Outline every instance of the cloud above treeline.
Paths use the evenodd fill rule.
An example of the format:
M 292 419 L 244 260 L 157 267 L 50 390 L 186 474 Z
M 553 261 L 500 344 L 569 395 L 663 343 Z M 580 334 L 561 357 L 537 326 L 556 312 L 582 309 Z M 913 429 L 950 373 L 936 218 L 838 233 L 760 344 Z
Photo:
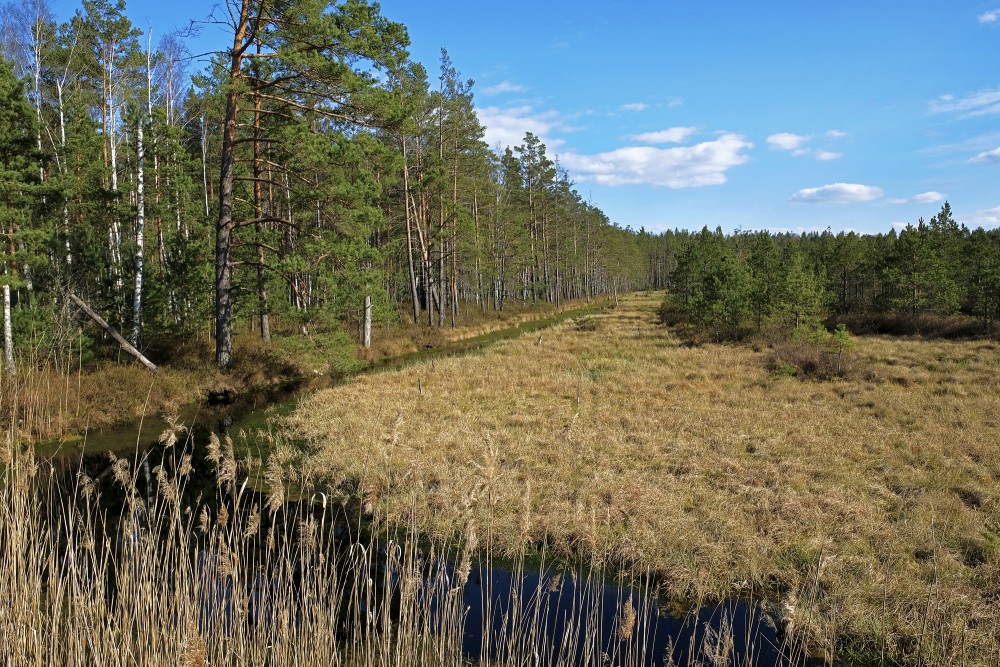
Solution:
M 991 209 L 977 211 L 966 218 L 971 227 L 980 227 L 987 228 L 1000 227 L 1000 205 Z
M 553 136 L 553 132 L 560 130 L 565 131 L 569 129 L 557 111 L 538 111 L 528 104 L 510 107 L 490 106 L 476 108 L 476 113 L 485 130 L 484 140 L 491 146 L 512 147 L 522 143 L 526 132 L 530 132 L 538 137 L 551 149 L 562 145 L 564 141 Z
M 526 87 L 522 85 L 513 83 L 509 81 L 505 80 L 492 86 L 488 86 L 481 89 L 481 92 L 485 95 L 489 96 L 510 93 L 522 93 L 527 91 Z
M 692 145 L 663 148 L 648 146 L 631 146 L 593 155 L 585 155 L 569 152 L 560 155 L 560 161 L 582 180 L 609 186 L 634 185 L 646 185 L 676 189 L 725 184 L 729 169 L 746 163 L 751 158 L 744 152 L 753 148 L 753 144 L 741 135 L 725 132 L 713 140 Z
M 888 203 L 896 205 L 911 204 L 911 203 L 918 204 L 936 203 L 945 200 L 946 196 L 947 195 L 934 191 L 921 193 L 909 198 L 899 198 L 891 199 Z
M 627 136 L 628 139 L 649 144 L 676 143 L 683 143 L 695 133 L 697 129 L 693 127 L 674 127 L 663 130 L 636 134 Z
M 787 132 L 782 132 L 768 136 L 766 141 L 771 150 L 789 152 L 795 156 L 810 156 L 821 161 L 829 161 L 842 157 L 842 153 L 816 148 L 808 147 L 807 144 L 814 139 L 815 135 L 803 135 Z M 829 130 L 823 135 L 831 139 L 838 139 L 847 136 L 845 132 L 837 130 Z
M 791 196 L 790 201 L 797 203 L 839 204 L 858 203 L 876 200 L 883 196 L 883 191 L 878 187 L 860 184 L 842 183 L 835 183 L 813 188 L 803 188 Z

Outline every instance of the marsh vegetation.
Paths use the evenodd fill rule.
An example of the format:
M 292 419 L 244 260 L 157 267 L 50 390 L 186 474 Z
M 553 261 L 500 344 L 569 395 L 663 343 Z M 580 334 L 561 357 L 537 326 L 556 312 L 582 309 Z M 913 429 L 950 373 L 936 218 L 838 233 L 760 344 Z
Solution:
M 507 555 L 539 548 L 566 557 L 585 556 L 618 571 L 652 573 L 663 596 L 696 605 L 733 596 L 760 596 L 780 605 L 783 619 L 806 645 L 831 659 L 853 655 L 921 664 L 991 664 L 998 659 L 1000 572 L 1000 460 L 997 456 L 1000 348 L 993 342 L 856 337 L 850 374 L 823 381 L 776 371 L 767 345 L 689 344 L 657 322 L 658 295 L 629 297 L 618 309 L 532 337 L 505 342 L 475 356 L 413 366 L 379 378 L 361 377 L 306 399 L 284 425 L 288 437 L 305 443 L 304 471 L 330 492 L 359 497 L 366 508 L 439 539 L 454 539 L 477 525 L 481 549 Z

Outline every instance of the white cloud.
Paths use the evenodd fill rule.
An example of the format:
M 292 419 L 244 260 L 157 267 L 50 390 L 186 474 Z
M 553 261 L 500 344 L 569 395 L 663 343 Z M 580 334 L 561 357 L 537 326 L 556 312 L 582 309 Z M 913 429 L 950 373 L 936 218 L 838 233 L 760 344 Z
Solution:
M 992 150 L 982 152 L 973 158 L 970 159 L 970 162 L 979 163 L 993 163 L 995 164 L 1000 163 L 1000 147 Z
M 766 230 L 775 234 L 795 234 L 800 235 L 812 233 L 821 233 L 829 229 L 829 227 L 811 226 L 797 226 L 793 227 L 770 227 Z M 845 228 L 845 232 L 854 231 Z
M 495 95 L 509 93 L 522 93 L 526 91 L 526 87 L 519 84 L 515 84 L 509 81 L 505 80 L 498 84 L 482 88 L 481 91 L 484 95 Z
M 897 230 L 901 231 L 905 229 L 913 223 L 897 221 L 891 222 L 891 226 Z
M 848 133 L 840 130 L 832 129 L 826 132 L 825 134 L 828 138 L 837 139 L 848 137 Z
M 625 111 L 643 111 L 649 108 L 649 104 L 645 103 L 629 103 L 621 105 L 621 109 Z
M 935 191 L 924 192 L 911 198 L 911 201 L 915 203 L 934 203 L 942 201 L 946 198 L 946 195 Z
M 901 205 L 913 203 L 920 204 L 934 203 L 942 201 L 946 198 L 946 195 L 935 191 L 931 191 L 918 194 L 910 198 L 898 198 L 890 199 L 887 203 L 895 205 Z
M 491 146 L 497 145 L 513 147 L 521 143 L 526 132 L 531 132 L 537 136 L 550 148 L 558 147 L 564 141 L 552 137 L 553 130 L 566 130 L 564 124 L 558 113 L 554 111 L 536 112 L 529 104 L 515 107 L 504 107 L 492 106 L 475 109 L 480 121 L 485 128 L 485 141 Z
M 666 106 L 669 108 L 675 108 L 683 105 L 684 101 L 682 98 L 672 97 L 667 99 Z
M 952 95 L 942 95 L 929 103 L 931 113 L 957 113 L 964 118 L 975 117 L 1000 113 L 1000 89 L 983 89 L 958 98 Z
M 693 127 L 674 127 L 664 130 L 633 135 L 628 135 L 627 138 L 644 143 L 654 144 L 667 143 L 681 143 L 685 141 L 698 130 Z
M 726 182 L 726 172 L 733 167 L 746 163 L 751 158 L 743 152 L 754 147 L 741 134 L 725 133 L 714 140 L 690 146 L 659 148 L 648 146 L 624 147 L 613 151 L 592 155 L 582 155 L 570 152 L 560 155 L 561 162 L 582 180 L 610 186 L 643 184 L 674 189 L 719 185 Z
M 829 161 L 842 157 L 841 153 L 834 152 L 817 148 L 810 148 L 805 145 L 813 139 L 815 135 L 803 135 L 784 132 L 771 135 L 767 137 L 768 146 L 773 150 L 786 151 L 797 157 L 806 156 L 811 156 L 820 161 Z M 832 130 L 825 133 L 827 137 L 836 138 L 847 135 L 836 130 Z
M 1000 18 L 1000 9 L 996 9 L 985 12 L 977 17 L 979 23 L 984 24 L 988 24 L 997 22 Z
M 811 136 L 805 136 L 784 132 L 771 135 L 767 137 L 767 144 L 773 150 L 778 150 L 793 151 L 800 150 L 811 138 Z
M 814 188 L 807 188 L 797 191 L 789 200 L 796 203 L 829 203 L 840 204 L 864 202 L 871 201 L 882 197 L 883 191 L 878 187 L 859 184 L 836 183 Z
M 991 209 L 981 210 L 976 212 L 966 218 L 971 227 L 979 227 L 988 228 L 1000 226 L 1000 206 Z

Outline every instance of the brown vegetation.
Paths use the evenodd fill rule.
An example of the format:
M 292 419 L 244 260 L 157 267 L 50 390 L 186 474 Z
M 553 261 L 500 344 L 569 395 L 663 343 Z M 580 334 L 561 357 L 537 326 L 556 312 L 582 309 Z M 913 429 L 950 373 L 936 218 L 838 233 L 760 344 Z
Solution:
M 655 319 L 659 297 L 638 295 L 587 326 L 561 325 L 539 341 L 529 336 L 503 343 L 477 356 L 442 360 L 376 376 L 363 376 L 307 399 L 287 422 L 288 434 L 308 444 L 307 472 L 396 521 L 440 538 L 461 535 L 470 517 L 491 529 L 481 538 L 484 548 L 517 554 L 530 544 L 657 574 L 665 594 L 696 600 L 754 593 L 782 601 L 785 618 L 809 644 L 831 656 L 847 649 L 923 664 L 995 664 L 1000 650 L 1000 444 L 1000 354 L 995 343 L 906 340 L 872 337 L 857 339 L 855 363 L 868 370 L 859 377 L 821 382 L 784 377 L 767 370 L 770 352 L 733 344 L 686 347 Z

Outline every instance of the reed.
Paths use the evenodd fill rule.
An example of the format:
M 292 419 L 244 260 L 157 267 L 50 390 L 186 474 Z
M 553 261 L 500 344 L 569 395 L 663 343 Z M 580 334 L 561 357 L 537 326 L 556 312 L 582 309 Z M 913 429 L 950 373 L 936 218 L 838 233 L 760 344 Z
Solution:
M 190 439 L 179 424 L 163 433 L 161 448 L 109 460 L 104 474 L 64 470 L 7 447 L 0 488 L 0 647 L 8 665 L 346 665 L 350 667 L 428 665 L 662 665 L 683 653 L 685 665 L 750 665 L 757 654 L 749 639 L 743 651 L 734 651 L 735 634 L 725 621 L 699 636 L 694 651 L 656 654 L 658 607 L 649 579 L 635 590 L 608 585 L 594 563 L 559 569 L 543 561 L 529 566 L 522 551 L 497 578 L 492 555 L 479 551 L 479 529 L 473 519 L 454 541 L 425 540 L 413 526 L 390 525 L 383 517 L 360 514 L 318 492 L 305 501 L 289 502 L 275 488 L 289 486 L 288 471 L 279 463 L 267 463 L 268 494 L 254 493 L 245 464 L 235 459 L 229 438 L 214 438 L 205 449 L 214 485 L 209 494 L 196 481 Z M 470 649 L 469 633 L 481 638 Z M 468 617 L 475 607 L 477 628 Z M 618 621 L 606 623 L 609 610 Z

